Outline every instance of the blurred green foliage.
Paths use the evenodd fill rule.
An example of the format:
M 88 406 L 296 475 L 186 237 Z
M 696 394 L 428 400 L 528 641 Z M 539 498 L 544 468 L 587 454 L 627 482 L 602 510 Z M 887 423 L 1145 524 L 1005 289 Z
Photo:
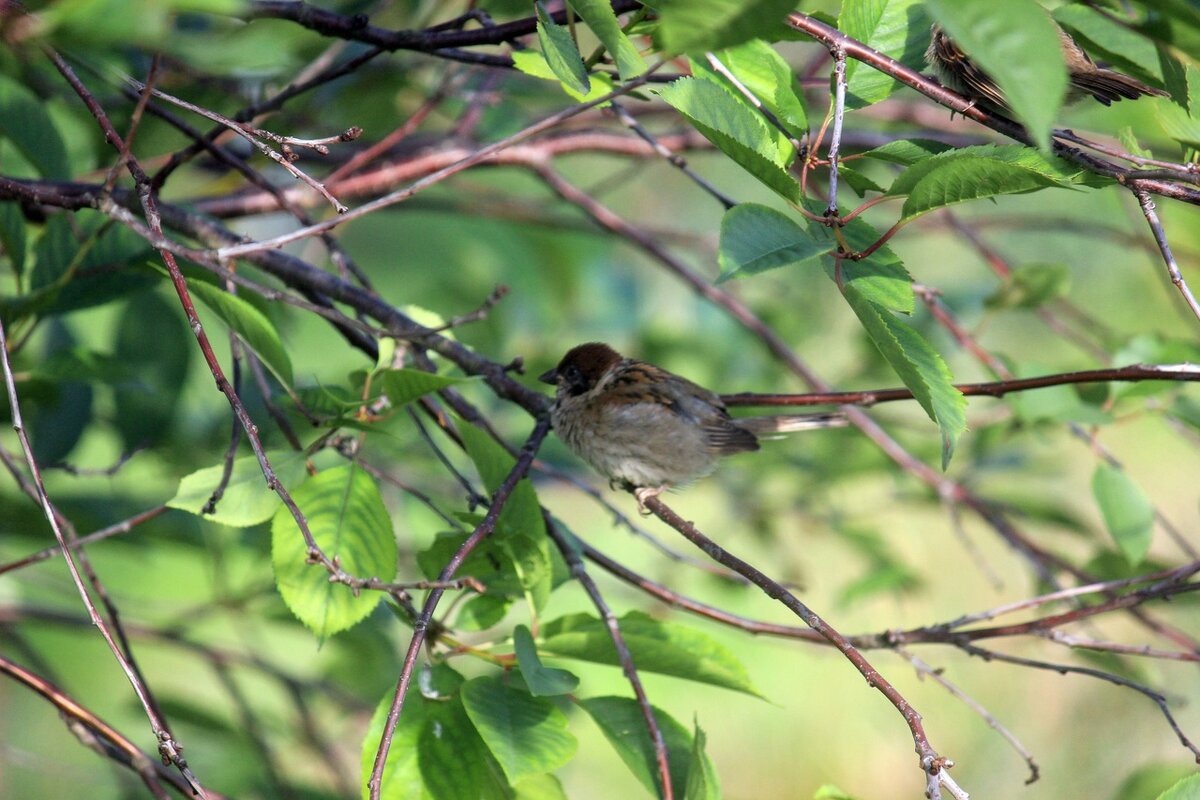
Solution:
M 50 499 L 81 536 L 166 504 L 168 510 L 86 550 L 131 639 L 142 672 L 204 787 L 231 797 L 356 797 L 364 790 L 424 590 L 393 597 L 328 582 L 240 434 L 225 497 L 215 500 L 234 424 L 155 250 L 106 200 L 141 212 L 114 149 L 41 48 L 58 50 L 125 136 L 152 63 L 158 89 L 229 117 L 340 64 L 355 66 L 255 118 L 258 127 L 306 140 L 365 130 L 321 155 L 296 144 L 297 166 L 320 180 L 413 120 L 413 128 L 329 188 L 352 209 L 587 98 L 599 97 L 670 55 L 658 74 L 695 76 L 645 84 L 619 102 L 649 131 L 673 142 L 714 193 L 662 158 L 628 150 L 639 139 L 602 108 L 522 143 L 537 155 L 481 164 L 332 233 L 378 297 L 528 387 L 574 343 L 598 339 L 724 393 L 804 391 L 804 383 L 721 298 L 734 297 L 830 387 L 868 391 L 906 385 L 921 402 L 882 404 L 871 414 L 926 473 L 906 471 L 855 427 L 767 443 L 668 501 L 729 549 L 788 585 L 846 634 L 924 627 L 1087 579 L 1120 579 L 1188 563 L 1196 537 L 1200 396 L 1182 381 L 1056 386 L 999 398 L 963 398 L 952 384 L 1141 363 L 1197 363 L 1196 322 L 1174 289 L 1131 194 L 1073 162 L 990 136 L 861 62 L 851 69 L 840 214 L 872 201 L 837 231 L 825 225 L 827 163 L 797 164 L 830 103 L 825 49 L 780 22 L 796 2 L 622 3 L 570 2 L 571 17 L 547 22 L 564 4 L 334 1 L 310 6 L 248 0 L 59 0 L 6 11 L 0 26 L 0 307 L 21 410 Z M 603 623 L 544 530 L 543 507 L 577 553 L 585 542 L 647 578 L 730 613 L 800 625 L 611 491 L 552 437 L 487 538 L 456 574 L 481 580 L 488 591 L 452 590 L 437 611 L 389 755 L 384 798 L 604 798 L 662 791 L 650 740 Z M 285 290 L 319 306 L 330 298 L 243 259 L 236 295 L 202 263 L 183 263 L 198 314 L 276 469 L 329 554 L 356 577 L 411 583 L 438 578 L 512 468 L 515 452 L 532 426 L 529 413 L 455 360 L 371 327 L 337 329 L 312 310 L 276 299 Z M 922 779 L 901 720 L 832 649 L 747 633 L 669 609 L 589 564 L 638 664 L 666 743 L 675 798 L 916 796 Z M 1023 760 L 973 712 L 882 649 L 865 653 L 922 713 L 935 748 L 958 763 L 953 775 L 977 796 L 1140 798 L 1166 791 L 1190 757 L 1148 700 L 1130 690 L 930 649 L 918 652 L 1022 739 L 1042 773 L 1027 789 Z M 1100 131 L 1169 163 L 1195 158 L 1200 24 L 1188 4 L 1134 1 L 1123 24 L 1083 3 L 1053 3 L 1054 18 L 1118 67 L 1169 89 L 1173 97 L 1063 110 L 1040 79 L 1059 60 L 1012 65 L 1037 139 L 1054 123 Z M 123 674 L 88 623 L 59 556 L 0 576 L 0 656 L 44 676 L 152 756 L 156 742 Z M 82 784 L 99 800 L 145 793 L 134 773 L 99 765 L 43 700 L 7 678 L 0 685 L 0 797 L 53 797 Z M 176 225 L 175 209 L 263 240 L 298 225 L 287 213 L 239 210 L 259 191 L 226 161 L 203 152 L 174 169 L 161 188 L 169 236 L 199 252 L 213 246 Z M 920 70 L 928 24 L 994 8 L 893 0 L 800 3 L 800 8 Z M 1200 711 L 1176 703 L 1200 689 L 1186 662 L 1082 653 L 1028 636 L 995 649 L 1087 666 L 1163 687 L 1185 733 L 1200 733 Z M 131 152 L 152 176 L 168 163 L 214 121 L 156 98 L 138 119 Z M 0 485 L 0 567 L 53 544 L 43 516 L 15 478 Z M 1086 637 L 1183 650 L 1198 634 L 1186 595 L 1151 612 L 1166 640 L 1124 618 L 1095 620 Z M 372 30 L 487 33 L 492 22 L 527 25 L 513 42 L 370 53 Z M 216 141 L 323 220 L 334 211 L 242 139 L 224 131 Z M 1194 206 L 1159 198 L 1159 213 L 1188 280 L 1200 251 Z M 919 474 L 971 491 L 1045 555 L 1028 555 Z M 552 189 L 538 169 L 551 170 L 645 236 L 614 235 Z M 340 259 L 312 238 L 286 251 L 356 286 Z M 1036 38 L 1013 14 L 1009 38 L 972 43 L 1008 60 Z M 441 326 L 480 307 L 499 284 L 510 291 L 467 324 Z M 23 469 L 17 437 L 0 437 L 10 475 Z M 443 389 L 454 390 L 479 417 L 451 416 Z M 563 478 L 597 487 L 603 506 Z M 902 219 L 886 245 L 857 258 Z M 337 307 L 370 326 L 343 295 Z

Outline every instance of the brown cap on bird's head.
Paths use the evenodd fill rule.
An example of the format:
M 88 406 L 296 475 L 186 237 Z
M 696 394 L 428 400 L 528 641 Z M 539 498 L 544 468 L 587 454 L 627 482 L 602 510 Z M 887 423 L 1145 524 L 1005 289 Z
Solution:
M 538 380 L 552 385 L 562 382 L 573 393 L 592 387 L 608 369 L 624 360 L 621 355 L 606 344 L 599 342 L 591 342 L 578 345 L 567 352 L 556 367 L 540 375 Z

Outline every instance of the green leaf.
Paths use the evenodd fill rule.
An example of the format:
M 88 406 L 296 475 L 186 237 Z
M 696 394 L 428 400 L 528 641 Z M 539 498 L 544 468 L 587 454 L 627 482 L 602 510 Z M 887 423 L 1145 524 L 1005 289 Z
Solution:
M 542 54 L 534 50 L 512 52 L 513 64 L 520 72 L 541 79 L 553 81 L 567 94 L 579 102 L 589 102 L 605 95 L 614 90 L 615 84 L 609 76 L 603 73 L 596 73 L 589 76 L 590 90 L 585 93 L 580 93 L 562 83 L 553 72 Z
M 1185 109 L 1175 103 L 1163 100 L 1156 101 L 1153 106 L 1158 123 L 1169 137 L 1189 147 L 1200 148 L 1200 69 L 1189 63 L 1184 73 L 1188 91 L 1188 108 Z
M 513 632 L 514 648 L 522 675 L 531 693 L 535 696 L 550 696 L 568 694 L 578 686 L 579 678 L 567 670 L 548 667 L 542 664 L 530 631 L 525 625 L 518 625 Z
M 1154 157 L 1152 151 L 1143 146 L 1139 141 L 1136 133 L 1132 127 L 1127 125 L 1120 128 L 1117 133 L 1117 137 L 1123 149 L 1128 153 L 1134 156 L 1145 159 L 1151 159 Z
M 714 765 L 706 752 L 706 735 L 697 723 L 695 727 L 691 756 L 688 769 L 688 778 L 684 794 L 685 800 L 720 800 L 722 795 Z
M 908 196 L 901 213 L 903 219 L 911 219 L 929 211 L 964 201 L 997 196 L 1001 194 L 1020 194 L 1052 187 L 1100 186 L 1109 179 L 1101 179 L 1055 156 L 1046 157 L 1036 150 L 1018 145 L 980 145 L 951 151 L 920 161 L 900 174 L 888 191 L 893 196 Z
M 366 473 L 352 464 L 327 470 L 309 478 L 292 492 L 292 497 L 305 516 L 314 539 L 328 557 L 339 559 L 342 568 L 354 577 L 393 580 L 396 570 L 397 550 L 389 516 L 374 480 Z M 348 586 L 330 582 L 328 573 L 322 567 L 307 563 L 307 547 L 295 521 L 287 507 L 280 507 L 275 515 L 272 527 L 272 559 L 278 590 L 292 613 L 322 639 L 348 628 L 365 618 L 384 596 L 380 592 L 364 591 L 356 594 Z
M 553 72 L 566 88 L 585 95 L 591 89 L 587 71 L 575 42 L 566 28 L 555 23 L 541 2 L 536 2 L 535 6 L 538 18 L 537 29 L 539 43 L 543 56 Z
M 381 800 L 433 800 L 421 774 L 418 748 L 423 737 L 426 705 L 415 692 L 410 692 L 398 721 L 386 760 L 382 777 L 380 794 Z M 363 740 L 361 755 L 361 775 L 362 797 L 367 798 L 367 787 L 394 695 L 390 689 L 377 705 Z
M 294 381 L 291 361 L 279 335 L 273 324 L 265 314 L 249 302 L 214 285 L 198 280 L 188 282 L 189 292 L 211 310 L 251 348 L 278 380 L 290 387 Z
M 529 596 L 539 609 L 549 595 L 550 581 L 546 573 L 550 572 L 545 551 L 538 542 L 527 536 L 511 535 L 502 542 L 493 535 L 477 545 L 455 574 L 460 577 L 474 577 L 486 587 L 486 596 L 503 602 L 515 597 Z M 417 554 L 417 562 L 426 578 L 436 579 L 450 559 L 470 534 L 454 531 L 439 533 L 429 548 Z
M 1160 795 L 1178 782 L 1196 774 L 1194 762 L 1190 764 L 1177 762 L 1153 762 L 1136 768 L 1123 780 L 1111 796 L 1111 800 L 1124 800 L 1128 798 L 1156 798 L 1162 800 Z M 1200 800 L 1200 794 L 1196 794 L 1191 800 Z
M 489 593 L 471 598 L 462 604 L 455 618 L 454 627 L 461 631 L 481 631 L 492 627 L 502 620 L 511 606 L 511 601 L 507 598 L 494 596 Z M 467 574 L 464 569 L 463 574 Z
M 1160 795 L 1156 800 L 1200 800 L 1200 774 L 1193 774 L 1182 779 Z
M 579 704 L 592 718 L 622 760 L 642 785 L 655 796 L 664 797 L 655 753 L 641 707 L 634 699 L 615 696 L 582 699 Z M 686 728 L 661 709 L 651 707 L 666 747 L 673 797 L 684 797 L 692 748 L 692 737 Z
M 845 0 L 842 5 L 837 27 L 846 35 L 858 40 L 911 68 L 919 70 L 924 68 L 924 53 L 929 41 L 929 22 L 925 15 L 921 0 Z M 861 108 L 884 100 L 904 85 L 887 75 L 853 59 L 846 59 L 847 108 Z
M 844 287 L 853 287 L 866 299 L 883 307 L 907 314 L 915 309 L 915 295 L 912 288 L 912 279 L 900 260 L 885 244 L 876 250 L 869 258 L 856 261 L 845 260 L 841 261 L 840 284 Z M 842 236 L 853 251 L 862 252 L 875 243 L 882 234 L 860 218 L 856 218 L 842 228 Z M 832 247 L 837 245 L 833 232 L 826 227 L 813 224 L 809 229 L 811 233 L 827 238 Z M 831 255 L 825 259 L 825 269 L 831 278 L 835 277 L 835 262 Z
M 769 110 L 792 135 L 798 138 L 804 137 L 808 131 L 807 115 L 802 100 L 802 92 L 789 64 L 767 43 L 759 39 L 753 39 L 734 47 L 721 50 L 713 54 L 725 68 Z M 721 75 L 722 82 L 729 80 Z M 697 63 L 706 66 L 707 61 Z
M 864 297 L 854 285 L 848 285 L 843 289 L 845 298 L 860 320 L 871 339 L 933 421 L 938 424 L 942 441 L 942 469 L 948 465 L 958 438 L 966 428 L 965 410 L 966 400 L 960 391 L 953 386 L 952 375 L 942 358 L 917 331 L 902 322 L 886 309 Z
M 72 177 L 65 146 L 46 109 L 45 102 L 24 86 L 5 75 L 0 74 L 0 137 L 10 140 L 24 158 L 37 169 L 42 178 L 66 180 Z
M 465 709 L 461 697 L 457 696 L 450 700 L 426 703 L 424 728 L 417 745 L 420 771 L 427 789 L 435 800 L 459 800 L 463 798 L 511 798 L 511 792 L 499 768 Z
M 1158 49 L 1149 39 L 1097 10 L 1081 5 L 1065 5 L 1054 10 L 1053 17 L 1061 25 L 1068 29 L 1079 43 L 1095 58 L 1104 62 L 1107 66 L 1134 73 L 1141 77 L 1147 77 L 1161 84 L 1164 77 Z
M 759 696 L 744 667 L 734 653 L 704 633 L 679 625 L 656 620 L 641 612 L 629 612 L 618 621 L 621 633 L 639 670 L 671 675 Z M 619 661 L 607 627 L 603 622 L 588 614 L 575 614 L 562 617 L 543 626 L 541 651 L 598 663 L 618 665 Z
M 687 116 L 694 124 L 698 123 L 736 142 L 743 150 L 748 149 L 785 171 L 795 158 L 795 147 L 785 134 L 766 122 L 761 113 L 750 100 L 704 61 L 688 60 L 696 76 L 676 80 L 659 90 L 660 96 Z
M 833 231 L 827 226 L 810 221 L 807 232 L 814 238 L 827 241 L 828 253 L 822 257 L 823 266 L 830 277 L 836 279 L 841 286 L 855 285 L 866 298 L 883 306 L 907 314 L 915 309 L 915 295 L 912 288 L 912 278 L 897 255 L 885 244 L 878 246 L 868 258 L 857 260 L 842 259 L 840 266 L 840 276 L 836 269 L 838 265 L 834 255 L 840 246 Z M 841 228 L 842 238 L 851 251 L 860 253 L 875 245 L 881 237 L 880 232 L 860 217 L 855 217 Z M 805 200 L 804 205 L 812 214 L 821 215 L 825 209 L 823 204 L 813 200 Z
M 159 442 L 169 430 L 177 414 L 190 361 L 194 356 L 195 342 L 184 321 L 177 305 L 157 292 L 138 294 L 123 306 L 114 332 L 113 355 L 124 363 L 137 365 L 137 380 L 117 384 L 114 388 L 115 400 L 114 422 L 127 449 L 144 446 L 149 442 Z
M 790 217 L 769 207 L 753 203 L 742 203 L 728 210 L 722 218 L 718 258 L 722 271 L 718 282 L 786 266 L 799 266 L 816 259 L 830 250 L 829 240 L 816 239 Z
M 565 568 L 561 566 L 561 558 L 551 546 L 545 531 L 539 503 L 529 480 L 523 478 L 517 485 L 500 515 L 494 534 L 484 542 L 485 548 L 476 550 L 485 555 L 492 566 L 491 571 L 477 562 L 474 574 L 484 580 L 490 591 L 503 591 L 519 588 L 536 610 L 543 608 L 555 583 L 555 575 L 565 575 Z M 464 422 L 459 428 L 469 454 L 489 490 L 494 492 L 516 461 L 487 435 Z M 481 520 L 464 517 L 470 524 L 475 525 Z M 473 557 L 464 566 L 464 570 L 473 561 Z M 492 571 L 493 577 L 483 577 Z
M 553 585 L 555 553 L 546 534 L 539 501 L 528 478 L 519 481 L 500 514 L 495 531 L 485 542 L 481 554 L 490 554 L 491 570 L 471 557 L 463 566 L 464 571 L 470 566 L 479 571 L 471 573 L 483 580 L 490 592 L 519 587 L 534 608 L 539 611 L 548 600 Z M 494 493 L 515 466 L 515 459 L 488 435 L 473 425 L 463 422 L 458 426 L 468 455 L 474 463 L 488 491 Z M 490 571 L 494 577 L 483 577 Z
M 23 273 L 26 256 L 26 224 L 18 203 L 0 203 L 0 245 L 12 266 L 14 275 L 19 279 Z
M 471 380 L 472 378 L 451 376 L 408 368 L 380 370 L 377 374 L 393 408 L 397 408 L 426 394 L 443 389 L 449 386 Z
M 887 593 L 897 597 L 904 594 L 911 594 L 923 585 L 920 575 L 901 563 L 890 562 L 882 562 L 873 565 L 859 578 L 843 586 L 838 595 L 837 601 L 840 608 L 846 608 L 865 599 Z
M 52 465 L 61 462 L 71 453 L 93 421 L 93 388 L 88 384 L 75 379 L 42 383 L 41 394 L 27 391 L 21 393 L 20 401 L 35 458 L 41 465 Z M 43 358 L 52 358 L 59 353 L 72 351 L 78 347 L 72 331 L 58 319 L 53 319 L 46 327 Z M 0 413 L 10 420 L 9 403 L 6 395 L 0 402 Z
M 831 784 L 827 784 L 820 786 L 813 796 L 813 800 L 855 800 L 852 795 Z
M 1092 479 L 1092 489 L 1106 526 L 1110 534 L 1131 565 L 1138 565 L 1145 557 L 1152 541 L 1154 508 L 1144 494 L 1125 472 L 1109 465 L 1103 464 L 1097 467 Z
M 213 513 L 205 515 L 205 519 L 221 524 L 236 527 L 254 526 L 272 518 L 281 503 L 279 496 L 269 488 L 256 456 L 247 456 L 233 461 L 231 476 L 224 493 Z M 200 515 L 220 481 L 225 465 L 218 464 L 192 473 L 182 478 L 175 496 L 167 502 L 167 506 Z M 267 455 L 276 476 L 285 488 L 298 485 L 306 473 L 306 459 L 303 453 L 291 450 L 269 451 Z
M 111 354 L 102 353 L 78 347 L 57 351 L 34 366 L 30 373 L 32 377 L 53 381 L 78 380 L 90 382 L 103 382 L 113 384 L 134 378 L 138 372 L 133 366 Z
M 917 162 L 902 173 L 888 190 L 888 194 L 894 196 L 908 195 L 902 211 L 902 220 L 909 220 L 934 209 L 960 202 L 1006 194 L 1024 193 L 1051 187 L 1073 187 L 1081 185 L 1096 185 L 1094 178 L 1085 176 L 1082 169 L 1056 157 L 1048 157 L 1031 148 L 1015 145 L 998 146 L 980 145 L 946 152 Z
M 867 192 L 876 192 L 880 194 L 886 193 L 886 189 L 877 183 L 870 177 L 854 168 L 842 165 L 839 169 L 839 176 L 842 182 L 850 187 L 859 198 L 863 198 Z
M 329 386 L 316 386 L 299 388 L 295 392 L 304 408 L 314 415 L 339 418 L 362 407 L 364 403 L 363 397 L 345 386 L 331 385 Z
M 565 714 L 549 701 L 505 684 L 493 677 L 480 677 L 465 682 L 460 690 L 463 706 L 484 742 L 510 781 L 517 782 L 528 776 L 550 772 L 562 766 L 574 755 L 578 743 L 568 730 Z
M 468 455 L 474 464 L 489 493 L 494 493 L 506 479 L 515 465 L 516 459 L 486 433 L 474 426 L 462 421 L 459 428 Z M 497 536 L 521 534 L 537 539 L 545 539 L 545 527 L 536 493 L 528 479 L 524 477 L 515 487 L 501 513 L 497 527 Z
M 665 56 L 686 52 L 694 52 L 726 48 L 754 38 L 776 41 L 781 38 L 782 21 L 786 14 L 796 9 L 796 0 L 663 0 L 655 4 L 659 11 L 658 39 Z
M 786 171 L 794 156 L 794 149 L 778 132 L 768 128 L 757 111 L 745 101 L 712 81 L 689 77 L 679 79 L 658 90 L 660 97 L 690 120 L 695 128 L 733 160 L 770 188 L 791 201 L 799 200 L 799 183 Z
M 68 273 L 72 268 L 77 268 L 82 261 L 83 255 L 79 251 L 91 241 L 97 230 L 90 226 L 81 231 L 81 240 L 77 240 L 72 227 L 72 221 L 65 215 L 56 215 L 49 220 L 34 246 L 34 264 L 30 279 L 30 288 L 35 290 L 49 287 L 69 278 Z
M 515 792 L 515 800 L 569 800 L 561 784 L 556 776 L 548 774 L 529 776 L 514 784 L 512 788 Z
M 1043 151 L 1049 151 L 1050 131 L 1066 94 L 1067 72 L 1055 26 L 1046 13 L 1034 0 L 1006 0 L 1002 4 L 991 0 L 926 0 L 927 11 L 971 58 L 983 70 L 995 80 L 1016 116 Z
M 617 66 L 621 80 L 629 80 L 645 72 L 647 67 L 637 48 L 623 31 L 610 3 L 606 0 L 569 0 L 569 4 L 587 24 L 613 58 Z
M 177 13 L 193 11 L 199 13 L 236 15 L 249 4 L 244 0 L 105 0 L 73 0 L 51 4 L 43 10 L 40 30 L 47 33 L 52 31 L 60 38 L 80 40 L 94 47 L 99 45 L 132 46 L 139 43 L 148 47 L 161 46 L 171 34 L 172 19 Z
M 1025 264 L 1014 270 L 1005 280 L 985 301 L 985 306 L 989 308 L 1035 308 L 1067 295 L 1071 284 L 1071 271 L 1063 264 Z
M 398 348 L 399 343 L 394 337 L 386 336 L 382 336 L 377 339 L 376 370 L 380 371 L 388 369 L 393 362 Z
M 159 277 L 144 263 L 150 252 L 148 244 L 128 228 L 114 225 L 98 212 L 82 210 L 70 216 L 60 215 L 51 218 L 33 248 L 34 265 L 30 273 L 29 286 L 33 291 L 3 303 L 17 316 L 32 313 L 56 315 L 130 298 L 137 292 L 159 283 Z
M 135 234 L 121 226 L 114 226 L 97 212 L 82 210 L 70 215 L 56 215 L 48 221 L 33 248 L 34 263 L 29 278 L 29 292 L 10 298 L 0 298 L 0 311 L 13 320 L 33 314 L 54 315 L 128 298 L 135 292 L 156 282 L 152 272 L 143 270 L 134 271 L 123 269 L 134 264 L 140 265 L 149 248 Z
M 1145 0 L 1142 4 L 1151 10 L 1140 26 L 1140 30 L 1152 39 L 1189 54 L 1200 52 L 1200 14 L 1197 14 L 1193 0 Z
M 898 139 L 864 152 L 862 156 L 887 162 L 909 166 L 932 156 L 954 149 L 951 145 L 935 141 L 916 138 L 917 139 Z

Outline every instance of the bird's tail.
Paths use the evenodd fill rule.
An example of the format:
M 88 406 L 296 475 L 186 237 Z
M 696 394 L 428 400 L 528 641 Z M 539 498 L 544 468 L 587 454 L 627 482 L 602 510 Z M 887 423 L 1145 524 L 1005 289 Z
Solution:
M 1169 96 L 1165 91 L 1149 86 L 1130 76 L 1106 68 L 1099 68 L 1091 72 L 1071 74 L 1071 83 L 1084 93 L 1089 94 L 1104 105 L 1108 105 L 1123 98 L 1134 99 L 1144 95 L 1165 97 Z
M 781 415 L 746 417 L 735 419 L 737 425 L 757 435 L 792 432 L 844 426 L 848 424 L 845 416 L 839 413 L 815 413 L 811 414 Z

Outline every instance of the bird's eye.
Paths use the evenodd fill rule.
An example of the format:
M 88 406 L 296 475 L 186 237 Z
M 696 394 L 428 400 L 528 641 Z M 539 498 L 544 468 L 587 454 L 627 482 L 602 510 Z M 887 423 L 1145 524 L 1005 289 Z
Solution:
M 560 372 L 565 386 L 571 395 L 577 395 L 586 392 L 589 387 L 587 378 L 577 366 L 573 365 L 569 365 Z

